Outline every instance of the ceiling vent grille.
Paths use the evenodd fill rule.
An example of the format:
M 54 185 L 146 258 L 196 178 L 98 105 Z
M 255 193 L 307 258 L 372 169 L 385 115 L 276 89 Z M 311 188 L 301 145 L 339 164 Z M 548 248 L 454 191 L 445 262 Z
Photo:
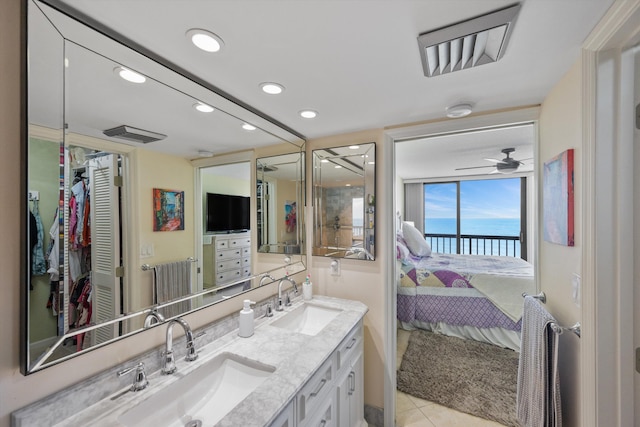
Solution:
M 126 125 L 123 125 L 105 130 L 102 132 L 107 136 L 145 144 L 161 140 L 167 137 L 165 135 L 133 127 Z
M 495 62 L 503 56 L 512 30 L 520 8 L 519 4 L 430 32 L 421 34 L 418 38 L 418 42 L 425 76 L 432 77 Z

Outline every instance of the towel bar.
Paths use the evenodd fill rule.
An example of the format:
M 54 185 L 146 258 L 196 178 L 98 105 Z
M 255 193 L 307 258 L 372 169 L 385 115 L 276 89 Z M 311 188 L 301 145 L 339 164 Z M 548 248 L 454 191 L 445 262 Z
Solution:
M 550 325 L 554 332 L 560 335 L 561 334 L 566 331 L 570 331 L 577 335 L 580 339 L 581 335 L 581 326 L 580 322 L 576 322 L 573 326 L 569 327 L 563 327 L 557 324 L 552 322 Z
M 538 293 L 540 294 L 534 295 L 530 295 L 534 298 L 542 302 L 542 303 L 546 303 L 546 294 L 543 292 Z M 523 297 L 529 296 L 526 292 L 522 294 L 522 298 Z
M 561 326 L 554 322 L 553 321 L 550 325 L 552 329 L 555 333 L 559 335 L 566 331 L 570 331 L 577 335 L 580 339 L 581 335 L 581 326 L 580 322 L 575 323 L 572 327 L 565 327 Z M 531 297 L 538 300 L 543 303 L 546 303 L 546 296 L 544 292 L 540 292 L 539 294 L 535 295 L 531 295 Z M 530 296 L 526 293 L 522 293 L 522 297 Z
M 157 268 L 155 267 L 157 266 L 151 266 L 148 264 L 143 264 L 140 268 L 144 271 L 146 271 Z M 198 260 L 192 257 L 190 257 L 186 259 L 186 261 L 195 262 Z

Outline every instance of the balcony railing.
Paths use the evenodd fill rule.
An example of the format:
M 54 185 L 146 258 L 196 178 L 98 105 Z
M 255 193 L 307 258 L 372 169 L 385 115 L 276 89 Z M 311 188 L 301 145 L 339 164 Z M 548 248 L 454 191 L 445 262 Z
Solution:
M 433 252 L 442 253 L 486 255 L 506 256 L 521 257 L 521 245 L 519 236 L 472 235 L 461 234 L 458 248 L 458 237 L 454 234 L 440 234 L 426 233 L 425 238 L 429 243 Z

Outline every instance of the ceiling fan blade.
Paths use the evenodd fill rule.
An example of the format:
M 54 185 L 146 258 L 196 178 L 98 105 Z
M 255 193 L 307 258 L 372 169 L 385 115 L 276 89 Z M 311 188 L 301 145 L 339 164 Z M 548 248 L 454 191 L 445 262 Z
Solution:
M 469 167 L 457 168 L 454 170 L 466 170 L 470 169 L 487 168 L 492 168 L 496 166 L 492 165 L 487 165 L 489 166 L 485 166 Z
M 484 158 L 484 160 L 496 163 L 507 163 L 502 160 L 491 158 Z

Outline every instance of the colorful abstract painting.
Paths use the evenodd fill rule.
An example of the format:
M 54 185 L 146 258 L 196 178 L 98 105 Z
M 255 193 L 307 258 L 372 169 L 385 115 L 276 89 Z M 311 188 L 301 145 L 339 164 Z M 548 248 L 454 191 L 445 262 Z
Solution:
M 544 163 L 543 180 L 543 229 L 544 240 L 549 242 L 567 246 L 574 246 L 574 169 L 573 165 L 574 155 L 574 149 L 569 149 Z
M 297 215 L 296 202 L 287 200 L 284 207 L 286 232 L 291 233 L 295 232 L 297 223 Z
M 153 227 L 153 231 L 171 231 L 184 230 L 184 191 L 177 191 L 158 189 L 153 188 L 153 212 L 154 216 Z

